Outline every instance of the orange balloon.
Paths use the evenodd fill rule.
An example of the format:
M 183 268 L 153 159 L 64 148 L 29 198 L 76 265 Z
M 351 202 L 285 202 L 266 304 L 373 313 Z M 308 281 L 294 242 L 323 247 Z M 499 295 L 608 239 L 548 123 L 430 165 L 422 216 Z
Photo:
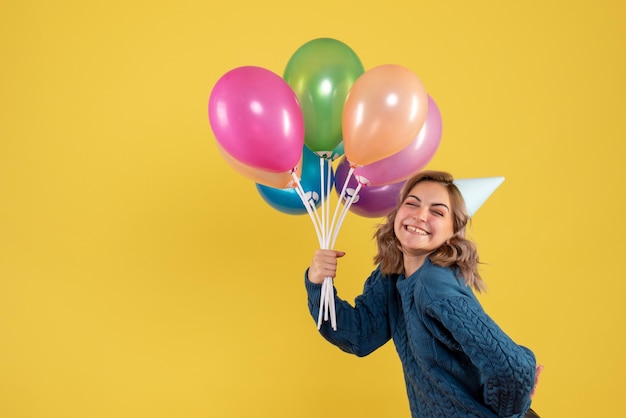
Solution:
M 342 119 L 342 127 L 345 155 L 349 162 L 360 166 L 367 165 L 395 154 L 413 141 L 418 134 L 427 116 L 428 96 L 422 83 L 416 75 L 402 66 L 389 64 L 372 68 L 361 75 L 351 87 L 345 102 Z
M 294 180 L 290 171 L 286 172 L 272 172 L 263 170 L 248 166 L 242 163 L 229 154 L 225 149 L 218 144 L 218 149 L 220 153 L 230 167 L 240 174 L 256 183 L 275 188 L 282 189 L 292 187 L 294 186 Z M 296 167 L 293 167 L 298 178 L 301 178 L 302 161 L 302 157 L 301 157 Z

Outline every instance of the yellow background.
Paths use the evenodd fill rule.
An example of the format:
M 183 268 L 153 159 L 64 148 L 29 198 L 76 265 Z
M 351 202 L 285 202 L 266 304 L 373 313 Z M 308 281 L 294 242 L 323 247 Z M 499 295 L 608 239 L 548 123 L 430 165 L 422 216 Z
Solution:
M 442 111 L 444 130 L 441 146 L 429 167 L 451 171 L 458 178 L 505 176 L 506 180 L 475 216 L 471 232 L 479 247 L 489 292 L 481 298 L 487 311 L 518 342 L 532 348 L 545 368 L 533 406 L 545 417 L 623 417 L 626 278 L 623 271 L 625 226 L 626 6 L 615 0 L 484 2 L 389 1 L 385 2 L 296 1 L 50 1 L 2 0 L 0 14 L 0 416 L 8 418 L 55 417 L 410 417 L 400 367 L 392 343 L 363 360 L 344 354 L 319 337 L 306 308 L 302 274 L 318 244 L 309 217 L 280 214 L 262 201 L 252 183 L 231 170 L 219 156 L 206 114 L 210 89 L 222 74 L 241 65 L 259 65 L 280 74 L 299 45 L 318 37 L 335 37 L 352 47 L 367 68 L 389 63 L 406 66 L 418 75 Z M 343 296 L 352 301 L 372 267 L 373 244 L 370 238 L 378 220 L 350 215 L 345 220 L 336 247 L 349 253 L 341 262 L 337 284 Z

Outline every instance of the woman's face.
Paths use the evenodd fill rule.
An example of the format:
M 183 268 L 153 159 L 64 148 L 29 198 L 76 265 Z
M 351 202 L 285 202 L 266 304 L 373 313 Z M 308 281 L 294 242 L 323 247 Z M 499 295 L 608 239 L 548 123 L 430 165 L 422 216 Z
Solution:
M 413 187 L 398 209 L 394 222 L 394 231 L 405 256 L 413 256 L 424 257 L 433 252 L 448 240 L 453 234 L 453 214 L 449 194 L 444 185 L 431 181 L 421 181 Z

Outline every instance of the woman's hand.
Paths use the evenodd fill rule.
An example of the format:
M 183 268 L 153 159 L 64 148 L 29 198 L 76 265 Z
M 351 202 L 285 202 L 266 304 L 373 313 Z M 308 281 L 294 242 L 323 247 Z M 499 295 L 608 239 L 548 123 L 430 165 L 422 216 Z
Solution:
M 308 279 L 313 283 L 322 284 L 325 278 L 328 277 L 334 278 L 336 276 L 337 264 L 337 259 L 344 256 L 345 252 L 330 250 L 325 250 L 321 249 L 316 251 L 308 271 Z
M 543 365 L 537 365 L 536 368 L 535 381 L 534 386 L 531 392 L 530 397 L 532 400 L 533 398 L 535 393 L 539 378 L 539 376 L 542 371 L 544 367 Z

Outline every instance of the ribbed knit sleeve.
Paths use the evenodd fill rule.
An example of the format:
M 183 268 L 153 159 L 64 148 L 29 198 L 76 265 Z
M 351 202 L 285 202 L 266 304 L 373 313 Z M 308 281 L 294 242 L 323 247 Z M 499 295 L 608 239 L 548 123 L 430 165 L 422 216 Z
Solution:
M 447 331 L 439 335 L 451 334 L 452 340 L 445 336 L 444 344 L 457 344 L 482 374 L 484 403 L 501 417 L 519 416 L 530 407 L 530 394 L 534 384 L 536 361 L 534 354 L 528 349 L 514 343 L 484 311 L 477 301 L 467 297 L 459 296 L 435 301 L 426 308 L 426 314 L 435 320 L 432 324 L 439 324 Z
M 335 307 L 337 322 L 337 330 L 332 329 L 330 321 L 323 321 L 319 332 L 329 341 L 344 351 L 359 356 L 366 356 L 390 340 L 391 336 L 390 326 L 387 313 L 389 293 L 391 286 L 376 269 L 365 283 L 363 293 L 356 298 L 354 306 L 337 296 L 336 288 L 334 289 Z M 309 281 L 305 272 L 305 286 L 307 291 L 309 311 L 316 322 L 319 314 L 321 289 L 322 285 L 315 284 Z

